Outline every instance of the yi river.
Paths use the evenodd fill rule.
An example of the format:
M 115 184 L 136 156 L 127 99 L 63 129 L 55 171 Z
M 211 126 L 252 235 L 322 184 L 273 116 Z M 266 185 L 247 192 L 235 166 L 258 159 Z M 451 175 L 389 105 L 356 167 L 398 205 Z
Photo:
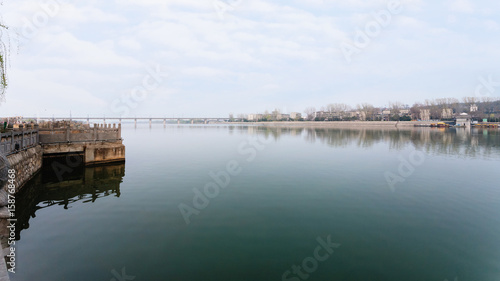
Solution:
M 208 125 L 154 126 L 125 124 L 122 133 L 126 150 L 126 164 L 91 167 L 72 167 L 59 179 L 48 162 L 18 197 L 17 262 L 16 273 L 11 275 L 12 281 L 99 280 L 148 280 L 230 281 L 259 280 L 417 281 L 469 280 L 498 281 L 500 276 L 500 192 L 499 188 L 500 130 L 360 128 L 355 129 Z

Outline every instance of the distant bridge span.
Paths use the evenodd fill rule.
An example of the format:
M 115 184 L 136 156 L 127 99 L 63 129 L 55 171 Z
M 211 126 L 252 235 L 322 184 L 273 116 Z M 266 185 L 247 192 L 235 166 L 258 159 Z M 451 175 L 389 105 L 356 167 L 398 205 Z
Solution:
M 124 120 L 133 120 L 136 125 L 138 121 L 149 121 L 150 126 L 153 121 L 162 121 L 165 125 L 167 120 L 176 120 L 179 125 L 182 120 L 189 120 L 193 125 L 196 120 L 200 120 L 207 124 L 211 121 L 221 122 L 225 122 L 229 121 L 229 118 L 219 117 L 106 117 L 102 117 L 23 117 L 24 120 L 29 120 L 29 119 L 38 121 L 42 120 L 47 121 L 54 121 L 67 120 L 74 121 L 72 120 L 86 121 L 89 125 L 91 120 L 102 120 L 105 124 L 107 120 L 114 120 L 120 123 Z M 239 119 L 235 119 L 236 121 Z

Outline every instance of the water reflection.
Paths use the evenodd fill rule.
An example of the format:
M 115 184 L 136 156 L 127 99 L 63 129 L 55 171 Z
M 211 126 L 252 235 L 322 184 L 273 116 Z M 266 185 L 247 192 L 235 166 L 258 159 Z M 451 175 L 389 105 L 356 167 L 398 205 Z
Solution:
M 333 147 L 345 147 L 353 144 L 359 147 L 368 148 L 380 143 L 388 143 L 390 148 L 398 150 L 411 146 L 416 149 L 422 150 L 428 153 L 433 153 L 474 157 L 496 156 L 500 155 L 500 130 L 496 129 L 476 129 L 454 128 L 443 129 L 425 128 L 332 128 L 285 127 L 240 127 L 239 129 L 250 134 L 257 134 L 267 138 L 271 137 L 278 141 L 282 136 L 303 137 L 306 141 L 311 143 L 320 142 Z
M 93 167 L 84 167 L 82 166 L 73 168 L 63 175 L 60 182 L 55 175 L 56 171 L 52 167 L 51 163 L 44 162 L 42 171 L 36 175 L 34 179 L 18 194 L 18 202 L 16 235 L 16 239 L 19 240 L 21 231 L 29 228 L 29 219 L 36 217 L 37 212 L 42 209 L 53 206 L 59 206 L 63 209 L 69 209 L 74 204 L 78 202 L 85 203 L 92 203 L 101 198 L 109 196 L 113 196 L 120 197 L 120 185 L 125 174 L 125 164 L 109 165 Z
M 462 128 L 417 128 L 413 127 L 399 128 L 386 126 L 374 127 L 344 127 L 338 128 L 319 126 L 276 126 L 270 125 L 266 126 L 252 125 L 210 125 L 208 126 L 187 126 L 171 127 L 175 130 L 227 130 L 229 134 L 256 135 L 267 139 L 271 138 L 277 141 L 284 137 L 301 137 L 306 141 L 312 143 L 320 142 L 333 147 L 344 147 L 354 145 L 363 148 L 370 148 L 381 143 L 387 143 L 391 149 L 399 150 L 409 147 L 423 151 L 430 154 L 452 155 L 471 158 L 482 157 L 497 157 L 500 153 L 500 129 Z

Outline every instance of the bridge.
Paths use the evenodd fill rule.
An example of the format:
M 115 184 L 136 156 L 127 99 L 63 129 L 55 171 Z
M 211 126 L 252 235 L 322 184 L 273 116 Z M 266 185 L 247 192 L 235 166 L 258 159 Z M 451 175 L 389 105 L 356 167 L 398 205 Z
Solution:
M 131 121 L 133 120 L 136 127 L 138 121 L 149 121 L 150 127 L 154 121 L 163 121 L 163 125 L 166 125 L 167 121 L 175 121 L 179 124 L 181 124 L 181 121 L 187 121 L 192 124 L 195 124 L 196 121 L 200 121 L 204 124 L 209 124 L 210 122 L 214 122 L 218 123 L 223 122 L 228 122 L 230 119 L 226 117 L 104 117 L 73 117 L 23 117 L 23 120 L 37 120 L 37 122 L 44 121 L 61 121 L 65 120 L 74 121 L 85 121 L 89 125 L 93 121 L 103 121 L 104 125 L 109 121 L 118 121 L 119 124 L 126 120 Z M 239 119 L 235 117 L 234 121 L 239 121 Z

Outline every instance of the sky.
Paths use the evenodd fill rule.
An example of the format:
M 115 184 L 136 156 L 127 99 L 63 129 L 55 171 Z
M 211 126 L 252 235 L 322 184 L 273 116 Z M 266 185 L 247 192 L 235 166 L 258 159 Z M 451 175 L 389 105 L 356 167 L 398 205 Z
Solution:
M 482 94 L 498 97 L 500 92 L 500 1 L 447 0 L 441 1 L 419 0 L 300 0 L 278 1 L 256 0 L 93 0 L 81 1 L 59 0 L 3 0 L 0 10 L 1 21 L 10 27 L 9 32 L 3 32 L 1 40 L 10 47 L 8 74 L 9 86 L 0 107 L 0 116 L 30 116 L 153 117 L 227 117 L 230 113 L 245 114 L 276 110 L 284 112 L 303 112 L 308 107 L 320 108 L 331 103 L 346 103 L 352 106 L 366 102 L 378 106 L 386 106 L 395 101 L 411 105 L 415 102 L 433 98 L 475 96 L 479 85 L 487 83 Z

